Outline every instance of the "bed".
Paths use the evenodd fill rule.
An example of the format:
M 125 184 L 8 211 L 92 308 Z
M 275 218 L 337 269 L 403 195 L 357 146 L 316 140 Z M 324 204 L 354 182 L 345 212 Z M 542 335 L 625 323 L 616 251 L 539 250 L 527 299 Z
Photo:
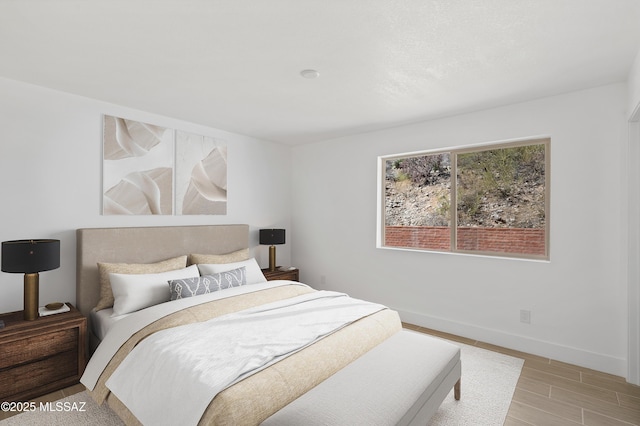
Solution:
M 82 380 L 95 402 L 108 404 L 126 424 L 173 424 L 172 416 L 179 416 L 181 424 L 251 425 L 256 424 L 293 425 L 312 417 L 324 424 L 368 424 L 367 416 L 375 416 L 375 424 L 425 424 L 452 388 L 459 399 L 460 369 L 459 349 L 442 341 L 403 330 L 397 313 L 382 306 L 350 298 L 339 293 L 318 291 L 301 283 L 286 281 L 255 281 L 257 263 L 249 256 L 249 225 L 231 225 L 77 229 L 77 307 L 89 320 L 91 359 Z M 146 278 L 174 274 L 174 269 L 162 262 L 183 258 L 186 266 L 178 271 L 196 269 L 201 276 L 243 280 L 244 285 L 193 297 L 179 297 L 184 280 L 204 280 L 177 275 L 169 280 L 173 283 L 171 298 L 178 292 L 177 300 L 148 303 L 149 296 L 126 292 L 147 290 Z M 228 359 L 225 342 L 236 344 L 240 334 L 250 343 L 262 338 L 260 351 L 283 351 L 282 347 L 288 345 L 283 356 L 264 356 L 271 361 L 233 373 L 238 377 L 213 391 L 201 383 L 228 370 L 190 356 L 215 346 L 216 356 Z M 165 271 L 155 272 L 109 269 L 113 265 L 164 265 Z M 113 283 L 113 306 L 95 311 L 103 303 L 105 278 Z M 402 394 L 402 401 L 377 401 L 372 412 L 371 403 L 386 392 Z M 294 324 L 295 332 L 288 329 L 272 336 L 265 334 L 283 322 Z M 330 321 L 282 315 L 303 315 L 331 315 Z M 161 358 L 172 344 L 180 353 Z M 401 369 L 392 367 L 405 356 Z M 228 265 L 243 265 L 232 271 Z M 210 340 L 194 342 L 197 336 Z M 377 370 L 381 374 L 365 374 Z M 149 295 L 158 287 L 149 288 Z

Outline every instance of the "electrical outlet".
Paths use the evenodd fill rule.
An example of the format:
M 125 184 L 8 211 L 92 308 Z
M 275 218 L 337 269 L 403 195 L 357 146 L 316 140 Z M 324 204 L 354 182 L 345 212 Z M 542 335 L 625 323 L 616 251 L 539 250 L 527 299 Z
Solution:
M 531 322 L 531 311 L 529 310 L 520 310 L 520 321 L 521 323 L 530 324 Z

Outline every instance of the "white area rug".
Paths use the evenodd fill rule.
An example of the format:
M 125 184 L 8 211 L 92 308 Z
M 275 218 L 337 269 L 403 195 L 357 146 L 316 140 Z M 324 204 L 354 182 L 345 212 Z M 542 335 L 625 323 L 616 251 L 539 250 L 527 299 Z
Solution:
M 504 423 L 523 364 L 523 360 L 474 347 L 453 342 L 461 347 L 462 367 L 462 396 L 460 401 L 455 401 L 452 390 L 428 425 L 433 426 L 498 426 Z M 62 399 L 43 407 L 48 409 L 34 411 L 25 413 L 0 421 L 0 426 L 24 425 L 35 426 L 83 426 L 90 425 L 100 426 L 123 425 L 120 419 L 109 409 L 104 406 L 99 406 L 84 392 Z M 80 402 L 87 402 L 83 407 Z
M 452 390 L 429 422 L 429 426 L 463 426 L 481 425 L 486 426 L 503 425 L 507 415 L 516 385 L 520 375 L 524 360 L 456 342 L 451 342 L 461 347 L 462 370 L 461 381 L 461 400 L 455 401 Z

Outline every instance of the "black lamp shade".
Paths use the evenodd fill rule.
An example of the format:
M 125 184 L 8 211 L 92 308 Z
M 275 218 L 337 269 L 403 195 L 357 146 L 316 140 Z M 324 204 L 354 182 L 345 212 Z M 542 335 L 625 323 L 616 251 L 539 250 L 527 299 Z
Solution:
M 276 245 L 285 244 L 285 229 L 261 229 L 259 232 L 259 244 L 264 245 Z
M 3 272 L 16 273 L 24 273 L 28 274 L 51 270 L 59 268 L 60 264 L 60 241 L 51 239 L 35 239 L 33 240 L 15 240 L 2 242 L 1 269 Z

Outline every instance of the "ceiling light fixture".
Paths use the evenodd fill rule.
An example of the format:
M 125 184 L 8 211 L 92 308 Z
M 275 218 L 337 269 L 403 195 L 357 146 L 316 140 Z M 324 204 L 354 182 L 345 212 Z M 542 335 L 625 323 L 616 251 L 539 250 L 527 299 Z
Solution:
M 316 70 L 310 69 L 305 69 L 300 72 L 301 76 L 308 79 L 314 79 L 318 77 L 319 77 L 320 73 Z

